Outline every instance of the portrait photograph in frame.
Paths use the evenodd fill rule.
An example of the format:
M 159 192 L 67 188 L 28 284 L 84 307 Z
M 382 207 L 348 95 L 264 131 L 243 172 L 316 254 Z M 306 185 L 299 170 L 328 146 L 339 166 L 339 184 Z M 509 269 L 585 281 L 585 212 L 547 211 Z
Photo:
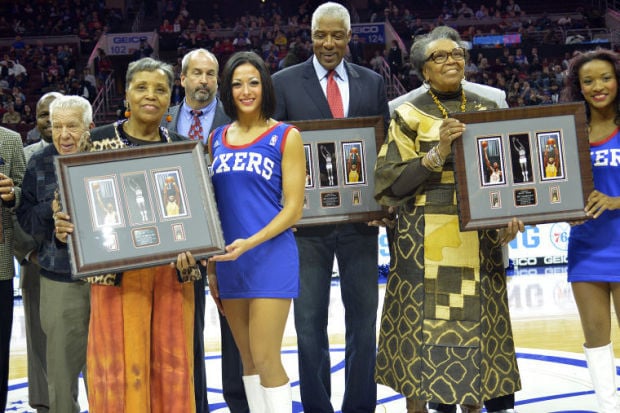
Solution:
M 338 187 L 338 171 L 336 165 L 337 160 L 336 157 L 336 147 L 334 142 L 323 142 L 317 144 L 318 151 L 319 179 L 318 179 L 320 187 Z
M 108 273 L 118 273 L 130 269 L 161 265 L 175 261 L 179 252 L 190 251 L 198 259 L 222 253 L 225 245 L 202 143 L 194 141 L 182 142 L 89 153 L 80 153 L 56 157 L 54 162 L 59 183 L 59 191 L 63 209 L 70 215 L 75 226 L 74 233 L 67 238 L 73 278 L 80 278 Z M 116 186 L 120 221 L 132 224 L 120 226 L 115 225 L 93 226 L 92 211 L 96 183 L 108 185 L 108 180 L 115 183 L 122 182 L 123 192 Z M 170 191 L 177 195 L 170 179 L 165 179 L 173 176 L 186 212 L 175 215 L 168 213 L 151 213 L 142 224 L 139 209 L 132 212 L 131 204 L 136 202 L 130 178 L 143 177 L 132 181 L 141 183 L 145 201 L 154 204 L 153 209 L 164 207 L 165 194 Z M 166 189 L 160 196 L 156 193 L 161 189 Z M 149 191 L 153 192 L 155 199 L 151 200 Z M 125 209 L 121 205 L 131 205 Z M 186 238 L 181 240 L 180 233 Z
M 478 138 L 478 150 L 479 154 L 478 158 L 481 169 L 480 174 L 481 181 L 483 186 L 496 185 L 500 185 L 505 183 L 504 164 L 504 150 L 503 152 L 501 137 L 497 136 L 492 137 L 482 137 Z
M 108 228 L 108 229 L 124 225 L 123 224 L 119 200 L 118 187 L 114 177 L 93 177 L 86 180 L 89 199 L 90 210 L 94 229 Z
M 121 175 L 121 180 L 125 196 L 126 206 L 129 213 L 129 221 L 131 226 L 142 225 L 155 222 L 155 215 L 153 207 L 153 199 L 151 187 L 148 182 L 146 174 L 143 170 L 142 172 Z
M 562 137 L 560 131 L 554 131 L 552 132 L 545 132 L 537 133 L 537 137 L 540 169 L 540 175 L 542 180 L 548 180 L 563 179 L 564 177 L 562 154 Z
M 365 177 L 366 167 L 362 162 L 364 149 L 361 141 L 356 142 L 348 142 L 342 143 L 342 152 L 343 160 L 342 164 L 344 168 L 343 173 L 344 171 L 345 183 L 347 185 L 356 185 L 365 183 Z
M 310 188 L 314 187 L 313 172 L 312 155 L 311 146 L 308 144 L 304 144 L 305 160 L 306 167 L 305 169 L 306 173 L 305 186 L 306 188 Z
M 373 171 L 378 151 L 384 140 L 384 119 L 379 116 L 369 117 L 313 120 L 290 122 L 300 130 L 304 146 L 310 146 L 306 153 L 310 153 L 310 165 L 318 165 L 312 171 L 311 181 L 316 183 L 310 188 L 306 184 L 303 215 L 297 226 L 304 226 L 350 222 L 367 222 L 387 216 L 385 209 L 374 200 L 374 176 Z M 356 178 L 355 173 L 350 177 L 348 173 L 352 169 L 346 164 L 351 162 L 360 163 L 359 182 L 352 182 Z M 331 176 L 327 166 L 331 158 Z
M 179 168 L 168 170 L 162 170 L 152 171 L 157 190 L 156 190 L 159 206 L 158 210 L 163 218 L 168 219 L 177 219 L 181 217 L 189 216 L 189 213 L 186 201 L 186 192 L 184 184 L 182 182 L 182 176 Z
M 460 229 L 464 231 L 504 227 L 514 216 L 529 225 L 587 219 L 584 209 L 587 197 L 593 189 L 593 183 L 584 102 L 572 103 L 464 113 L 450 114 L 467 125 L 463 136 L 453 142 L 453 153 L 455 160 L 455 176 Z M 481 162 L 479 154 L 480 140 L 491 136 L 498 136 L 506 152 L 505 185 L 485 186 L 480 181 Z M 558 137 L 556 141 L 563 176 L 552 179 L 543 179 L 542 169 L 544 158 L 542 141 L 548 141 L 550 132 Z M 497 192 L 500 207 L 493 204 L 492 192 Z M 477 159 L 479 162 L 466 162 L 466 159 Z

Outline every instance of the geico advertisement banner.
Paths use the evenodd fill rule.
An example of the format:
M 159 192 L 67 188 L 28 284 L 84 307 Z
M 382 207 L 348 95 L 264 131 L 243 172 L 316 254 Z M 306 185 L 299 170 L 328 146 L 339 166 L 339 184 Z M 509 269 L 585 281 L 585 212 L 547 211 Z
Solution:
M 515 239 L 509 244 L 509 257 L 515 266 L 521 266 L 558 265 L 566 264 L 566 256 L 570 227 L 568 223 L 560 222 L 562 223 L 542 224 L 535 226 L 527 226 L 525 232 L 519 233 Z M 389 264 L 389 251 L 387 237 L 384 227 L 379 230 L 378 247 L 378 260 L 380 265 Z
M 130 55 L 140 47 L 140 41 L 145 38 L 150 45 L 154 48 L 155 41 L 154 37 L 156 33 L 152 32 L 142 32 L 138 33 L 127 33 L 107 34 L 106 37 L 106 53 L 109 55 Z

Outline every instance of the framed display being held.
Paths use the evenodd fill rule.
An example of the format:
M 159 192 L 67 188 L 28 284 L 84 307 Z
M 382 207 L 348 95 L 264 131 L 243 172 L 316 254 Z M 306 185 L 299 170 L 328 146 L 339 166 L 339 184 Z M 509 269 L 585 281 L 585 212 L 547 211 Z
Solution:
M 374 200 L 374 168 L 378 151 L 384 140 L 384 125 L 382 116 L 371 117 L 302 121 L 292 122 L 301 132 L 306 158 L 306 177 L 303 216 L 297 226 L 301 226 L 348 222 L 366 222 L 382 218 L 386 215 L 383 208 Z
M 461 231 L 470 230 L 496 228 L 503 226 L 513 217 L 517 217 L 526 224 L 532 224 L 587 219 L 584 210 L 588 196 L 593 189 L 589 144 L 586 123 L 585 107 L 583 103 L 521 107 L 510 109 L 450 114 L 467 125 L 462 137 L 453 142 L 458 205 Z
M 198 259 L 222 253 L 225 245 L 202 143 L 191 141 L 106 151 L 74 154 L 56 157 L 55 163 L 61 201 L 76 228 L 68 241 L 73 276 L 78 278 L 107 273 L 115 273 L 136 268 L 160 265 L 175 262 L 179 253 L 189 251 Z

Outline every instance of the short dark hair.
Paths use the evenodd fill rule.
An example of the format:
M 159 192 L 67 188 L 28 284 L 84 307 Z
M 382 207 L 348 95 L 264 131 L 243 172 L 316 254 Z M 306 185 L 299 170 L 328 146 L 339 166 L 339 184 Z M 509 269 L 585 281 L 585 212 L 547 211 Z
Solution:
M 271 118 L 275 112 L 276 101 L 274 88 L 270 73 L 264 61 L 258 54 L 248 51 L 234 53 L 226 63 L 223 69 L 220 90 L 220 97 L 226 114 L 233 120 L 237 120 L 237 110 L 232 95 L 232 77 L 235 69 L 241 65 L 248 63 L 255 67 L 259 71 L 262 88 L 261 116 L 265 119 Z

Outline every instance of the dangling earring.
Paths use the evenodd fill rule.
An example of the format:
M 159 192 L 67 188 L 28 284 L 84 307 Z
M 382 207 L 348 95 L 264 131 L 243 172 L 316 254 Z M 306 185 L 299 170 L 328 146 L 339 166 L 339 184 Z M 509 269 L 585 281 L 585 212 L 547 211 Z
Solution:
M 126 101 L 125 106 L 126 108 L 124 114 L 125 118 L 130 118 L 131 114 L 131 111 L 127 102 Z
M 172 120 L 172 117 L 169 112 L 169 107 L 168 110 L 166 118 L 166 120 L 169 124 Z

